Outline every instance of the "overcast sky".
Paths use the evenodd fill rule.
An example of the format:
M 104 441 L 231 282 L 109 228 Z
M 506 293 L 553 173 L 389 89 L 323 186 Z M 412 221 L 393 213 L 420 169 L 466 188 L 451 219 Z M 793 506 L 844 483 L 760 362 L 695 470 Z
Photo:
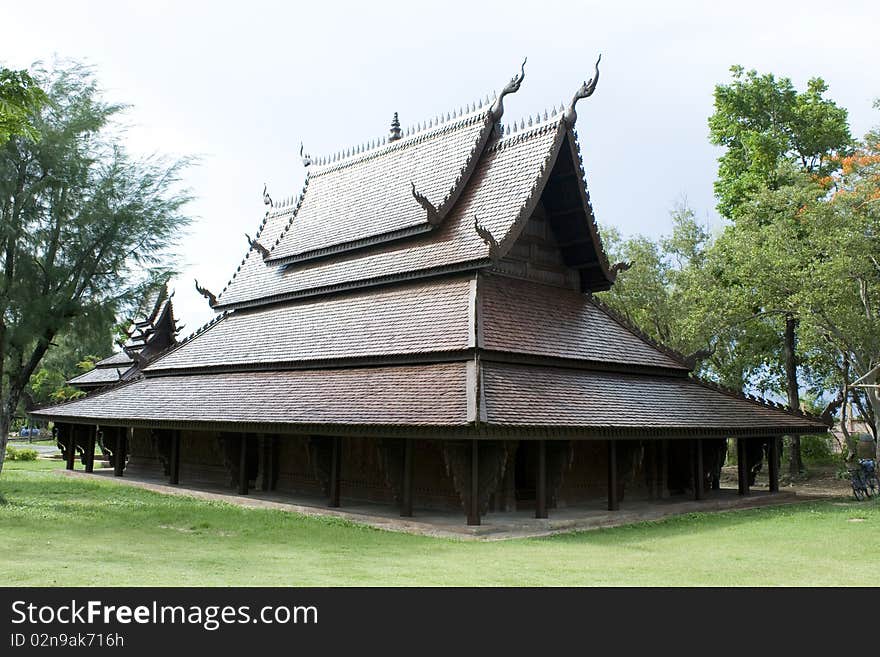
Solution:
M 127 116 L 129 146 L 134 152 L 201 156 L 187 181 L 197 197 L 190 210 L 196 219 L 180 247 L 182 275 L 174 281 L 176 309 L 188 333 L 213 316 L 205 300 L 193 290 L 193 277 L 218 294 L 246 252 L 245 232 L 254 233 L 265 211 L 261 195 L 264 181 L 275 199 L 299 192 L 305 175 L 298 154 L 301 140 L 312 155 L 330 153 L 386 134 L 394 110 L 406 126 L 460 106 L 503 86 L 527 55 L 526 79 L 520 91 L 505 102 L 505 123 L 567 100 L 590 73 L 597 53 L 602 52 L 601 80 L 593 97 L 579 104 L 577 127 L 593 202 L 599 222 L 627 233 L 657 235 L 669 229 L 669 209 L 684 196 L 705 222 L 717 226 L 712 189 L 718 152 L 706 140 L 714 84 L 728 80 L 731 63 L 790 77 L 800 89 L 817 74 L 830 84 L 830 96 L 849 109 L 854 134 L 860 135 L 880 121 L 871 101 L 880 95 L 880 10 L 877 2 L 572 2 L 365 2 L 170 2 L 163 0 L 95 2 L 4 2 L 0 11 L 0 63 L 20 69 L 55 54 L 93 64 L 109 97 L 132 104 Z

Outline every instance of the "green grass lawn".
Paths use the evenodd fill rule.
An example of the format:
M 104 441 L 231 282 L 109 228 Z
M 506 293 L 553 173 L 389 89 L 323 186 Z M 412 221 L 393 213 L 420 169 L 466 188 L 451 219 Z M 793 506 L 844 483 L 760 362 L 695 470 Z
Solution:
M 864 585 L 866 574 L 875 572 L 880 546 L 880 504 L 874 501 L 859 503 L 841 500 L 735 512 L 689 515 L 651 523 L 544 538 L 494 542 L 454 541 L 386 532 L 335 519 L 313 518 L 280 511 L 252 509 L 156 493 L 107 481 L 67 478 L 55 472 L 60 462 L 7 462 L 0 478 L 0 585 L 528 585 Z

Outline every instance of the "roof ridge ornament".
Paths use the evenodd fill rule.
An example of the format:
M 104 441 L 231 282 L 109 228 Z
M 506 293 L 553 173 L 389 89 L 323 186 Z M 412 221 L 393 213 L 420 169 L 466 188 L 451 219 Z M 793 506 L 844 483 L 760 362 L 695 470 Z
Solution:
M 613 264 L 610 269 L 609 273 L 615 281 L 619 273 L 627 271 L 635 264 L 634 261 L 621 261 Z
M 266 259 L 270 253 L 268 249 L 257 241 L 257 239 L 253 239 L 245 232 L 245 236 L 251 248 L 256 250 L 259 252 L 263 259 Z
M 398 112 L 394 112 L 393 118 L 391 123 L 391 127 L 389 133 L 388 140 L 389 142 L 394 141 L 401 139 L 402 135 L 401 127 L 399 119 Z
M 565 110 L 563 118 L 569 127 L 573 127 L 577 118 L 577 113 L 575 107 L 579 99 L 586 98 L 592 95 L 595 89 L 599 79 L 599 70 L 598 66 L 601 60 L 601 53 L 594 66 L 594 74 L 589 80 L 584 82 L 580 88 L 575 93 L 571 101 Z
M 303 167 L 309 167 L 312 163 L 312 159 L 309 153 L 304 153 L 304 146 L 302 142 L 301 143 L 300 149 L 299 153 L 302 160 Z
M 507 94 L 514 93 L 518 91 L 524 78 L 524 68 L 527 61 L 527 56 L 523 61 L 521 67 L 521 73 L 512 77 L 508 83 L 497 97 L 490 110 L 493 122 L 497 123 L 501 118 L 504 112 L 503 99 Z
M 273 201 L 267 190 L 267 185 L 264 181 L 263 200 L 264 204 L 270 207 L 270 208 L 274 207 Z
M 217 304 L 217 299 L 215 295 L 205 288 L 200 286 L 197 279 L 194 279 L 196 291 L 208 300 L 209 304 L 212 308 Z
M 475 213 L 474 218 L 474 226 L 475 230 L 479 236 L 489 247 L 489 258 L 496 264 L 500 261 L 501 255 L 501 246 L 489 229 L 480 224 L 478 217 Z
M 411 181 L 411 192 L 413 197 L 426 212 L 427 214 L 427 221 L 432 226 L 439 226 L 443 218 L 436 207 L 432 204 L 428 198 L 417 191 L 413 181 Z

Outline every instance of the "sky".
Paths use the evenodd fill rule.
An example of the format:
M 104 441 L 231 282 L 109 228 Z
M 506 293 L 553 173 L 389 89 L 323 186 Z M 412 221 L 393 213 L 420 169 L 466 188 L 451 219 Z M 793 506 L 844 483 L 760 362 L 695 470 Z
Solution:
M 176 313 L 188 334 L 214 316 L 205 299 L 194 291 L 193 279 L 219 294 L 247 250 L 245 233 L 253 234 L 266 211 L 261 199 L 264 182 L 276 200 L 300 192 L 305 174 L 299 155 L 300 142 L 315 157 L 386 135 L 395 110 L 405 126 L 457 108 L 504 86 L 527 55 L 526 78 L 519 92 L 505 99 L 505 123 L 568 101 L 591 71 L 598 52 L 602 54 L 601 78 L 594 96 L 579 103 L 577 128 L 594 209 L 601 225 L 656 237 L 670 229 L 669 211 L 684 199 L 710 228 L 719 226 L 712 189 L 719 151 L 708 143 L 707 117 L 712 113 L 714 85 L 728 81 L 732 64 L 789 77 L 802 90 L 810 77 L 821 76 L 829 85 L 829 96 L 849 110 L 853 134 L 860 135 L 880 122 L 880 114 L 871 104 L 880 94 L 880 5 L 876 2 L 674 2 L 653 3 L 576 1 L 486 2 L 273 2 L 67 1 L 0 2 L 0 64 L 18 69 L 58 56 L 92 64 L 108 98 L 131 105 L 125 116 L 127 145 L 133 153 L 199 157 L 185 178 L 195 197 L 188 211 L 195 219 L 177 247 L 179 276 L 172 282 Z

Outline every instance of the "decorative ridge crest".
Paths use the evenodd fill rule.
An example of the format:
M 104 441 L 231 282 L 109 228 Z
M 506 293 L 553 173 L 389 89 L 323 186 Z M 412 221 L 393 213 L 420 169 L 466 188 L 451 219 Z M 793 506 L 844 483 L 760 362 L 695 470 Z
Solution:
M 309 176 L 324 175 L 361 162 L 388 154 L 444 133 L 470 125 L 484 119 L 488 114 L 480 100 L 480 105 L 474 104 L 461 109 L 461 114 L 454 112 L 446 115 L 446 119 L 441 116 L 405 129 L 400 139 L 390 140 L 386 137 L 373 140 L 352 148 L 346 149 L 325 157 L 313 158 Z
M 490 114 L 495 123 L 499 122 L 504 112 L 503 100 L 506 95 L 517 92 L 519 90 L 525 76 L 524 68 L 527 61 L 527 56 L 521 64 L 521 70 L 518 75 L 514 75 L 511 79 L 498 95 L 490 110 Z
M 589 80 L 584 82 L 580 88 L 575 93 L 572 99 L 566 109 L 564 115 L 564 119 L 569 126 L 573 126 L 578 118 L 575 107 L 579 99 L 590 97 L 594 92 L 599 79 L 599 70 L 598 66 L 601 59 L 601 53 L 594 66 L 594 74 Z
M 474 218 L 474 227 L 476 232 L 479 236 L 489 247 L 489 256 L 492 261 L 497 264 L 501 258 L 501 245 L 495 238 L 489 229 L 480 224 L 478 216 L 475 213 Z
M 205 288 L 199 285 L 198 279 L 194 279 L 195 284 L 195 288 L 199 294 L 200 294 L 208 300 L 209 304 L 212 308 L 217 304 L 217 299 L 215 295 Z
M 286 226 L 282 234 L 287 231 L 297 212 L 303 201 L 308 186 L 309 176 L 307 175 L 305 179 L 302 191 L 298 195 L 287 197 L 274 207 L 272 212 L 267 211 L 260 224 L 254 238 L 255 242 L 259 240 L 263 232 L 270 217 L 278 217 L 286 213 L 290 213 L 290 217 Z M 262 256 L 262 251 L 251 245 L 233 274 L 221 291 L 217 298 L 221 298 L 235 279 L 251 254 L 254 250 L 258 250 Z M 263 260 L 268 256 L 280 240 L 280 236 L 269 250 L 267 248 L 267 255 L 263 255 Z
M 609 274 L 611 275 L 613 280 L 617 280 L 616 279 L 619 273 L 627 271 L 633 266 L 634 262 L 632 261 L 620 261 L 612 265 L 609 270 Z
M 498 138 L 489 146 L 490 150 L 497 150 L 513 143 L 517 143 L 528 138 L 555 128 L 559 125 L 561 118 L 561 112 L 554 107 L 552 111 L 545 109 L 543 113 L 539 112 L 533 116 L 529 115 L 527 119 L 523 118 L 519 122 L 515 121 L 511 124 L 499 125 Z
M 274 208 L 274 204 L 272 199 L 268 192 L 266 183 L 264 183 L 264 187 L 262 195 L 264 204 L 270 208 Z
M 427 197 L 420 193 L 416 190 L 415 183 L 411 181 L 411 192 L 413 197 L 426 212 L 428 223 L 432 226 L 438 226 L 442 221 L 443 217 L 438 210 Z
M 245 236 L 251 248 L 256 250 L 260 253 L 264 260 L 269 254 L 269 250 L 264 246 L 257 241 L 257 239 L 253 239 L 245 232 Z

